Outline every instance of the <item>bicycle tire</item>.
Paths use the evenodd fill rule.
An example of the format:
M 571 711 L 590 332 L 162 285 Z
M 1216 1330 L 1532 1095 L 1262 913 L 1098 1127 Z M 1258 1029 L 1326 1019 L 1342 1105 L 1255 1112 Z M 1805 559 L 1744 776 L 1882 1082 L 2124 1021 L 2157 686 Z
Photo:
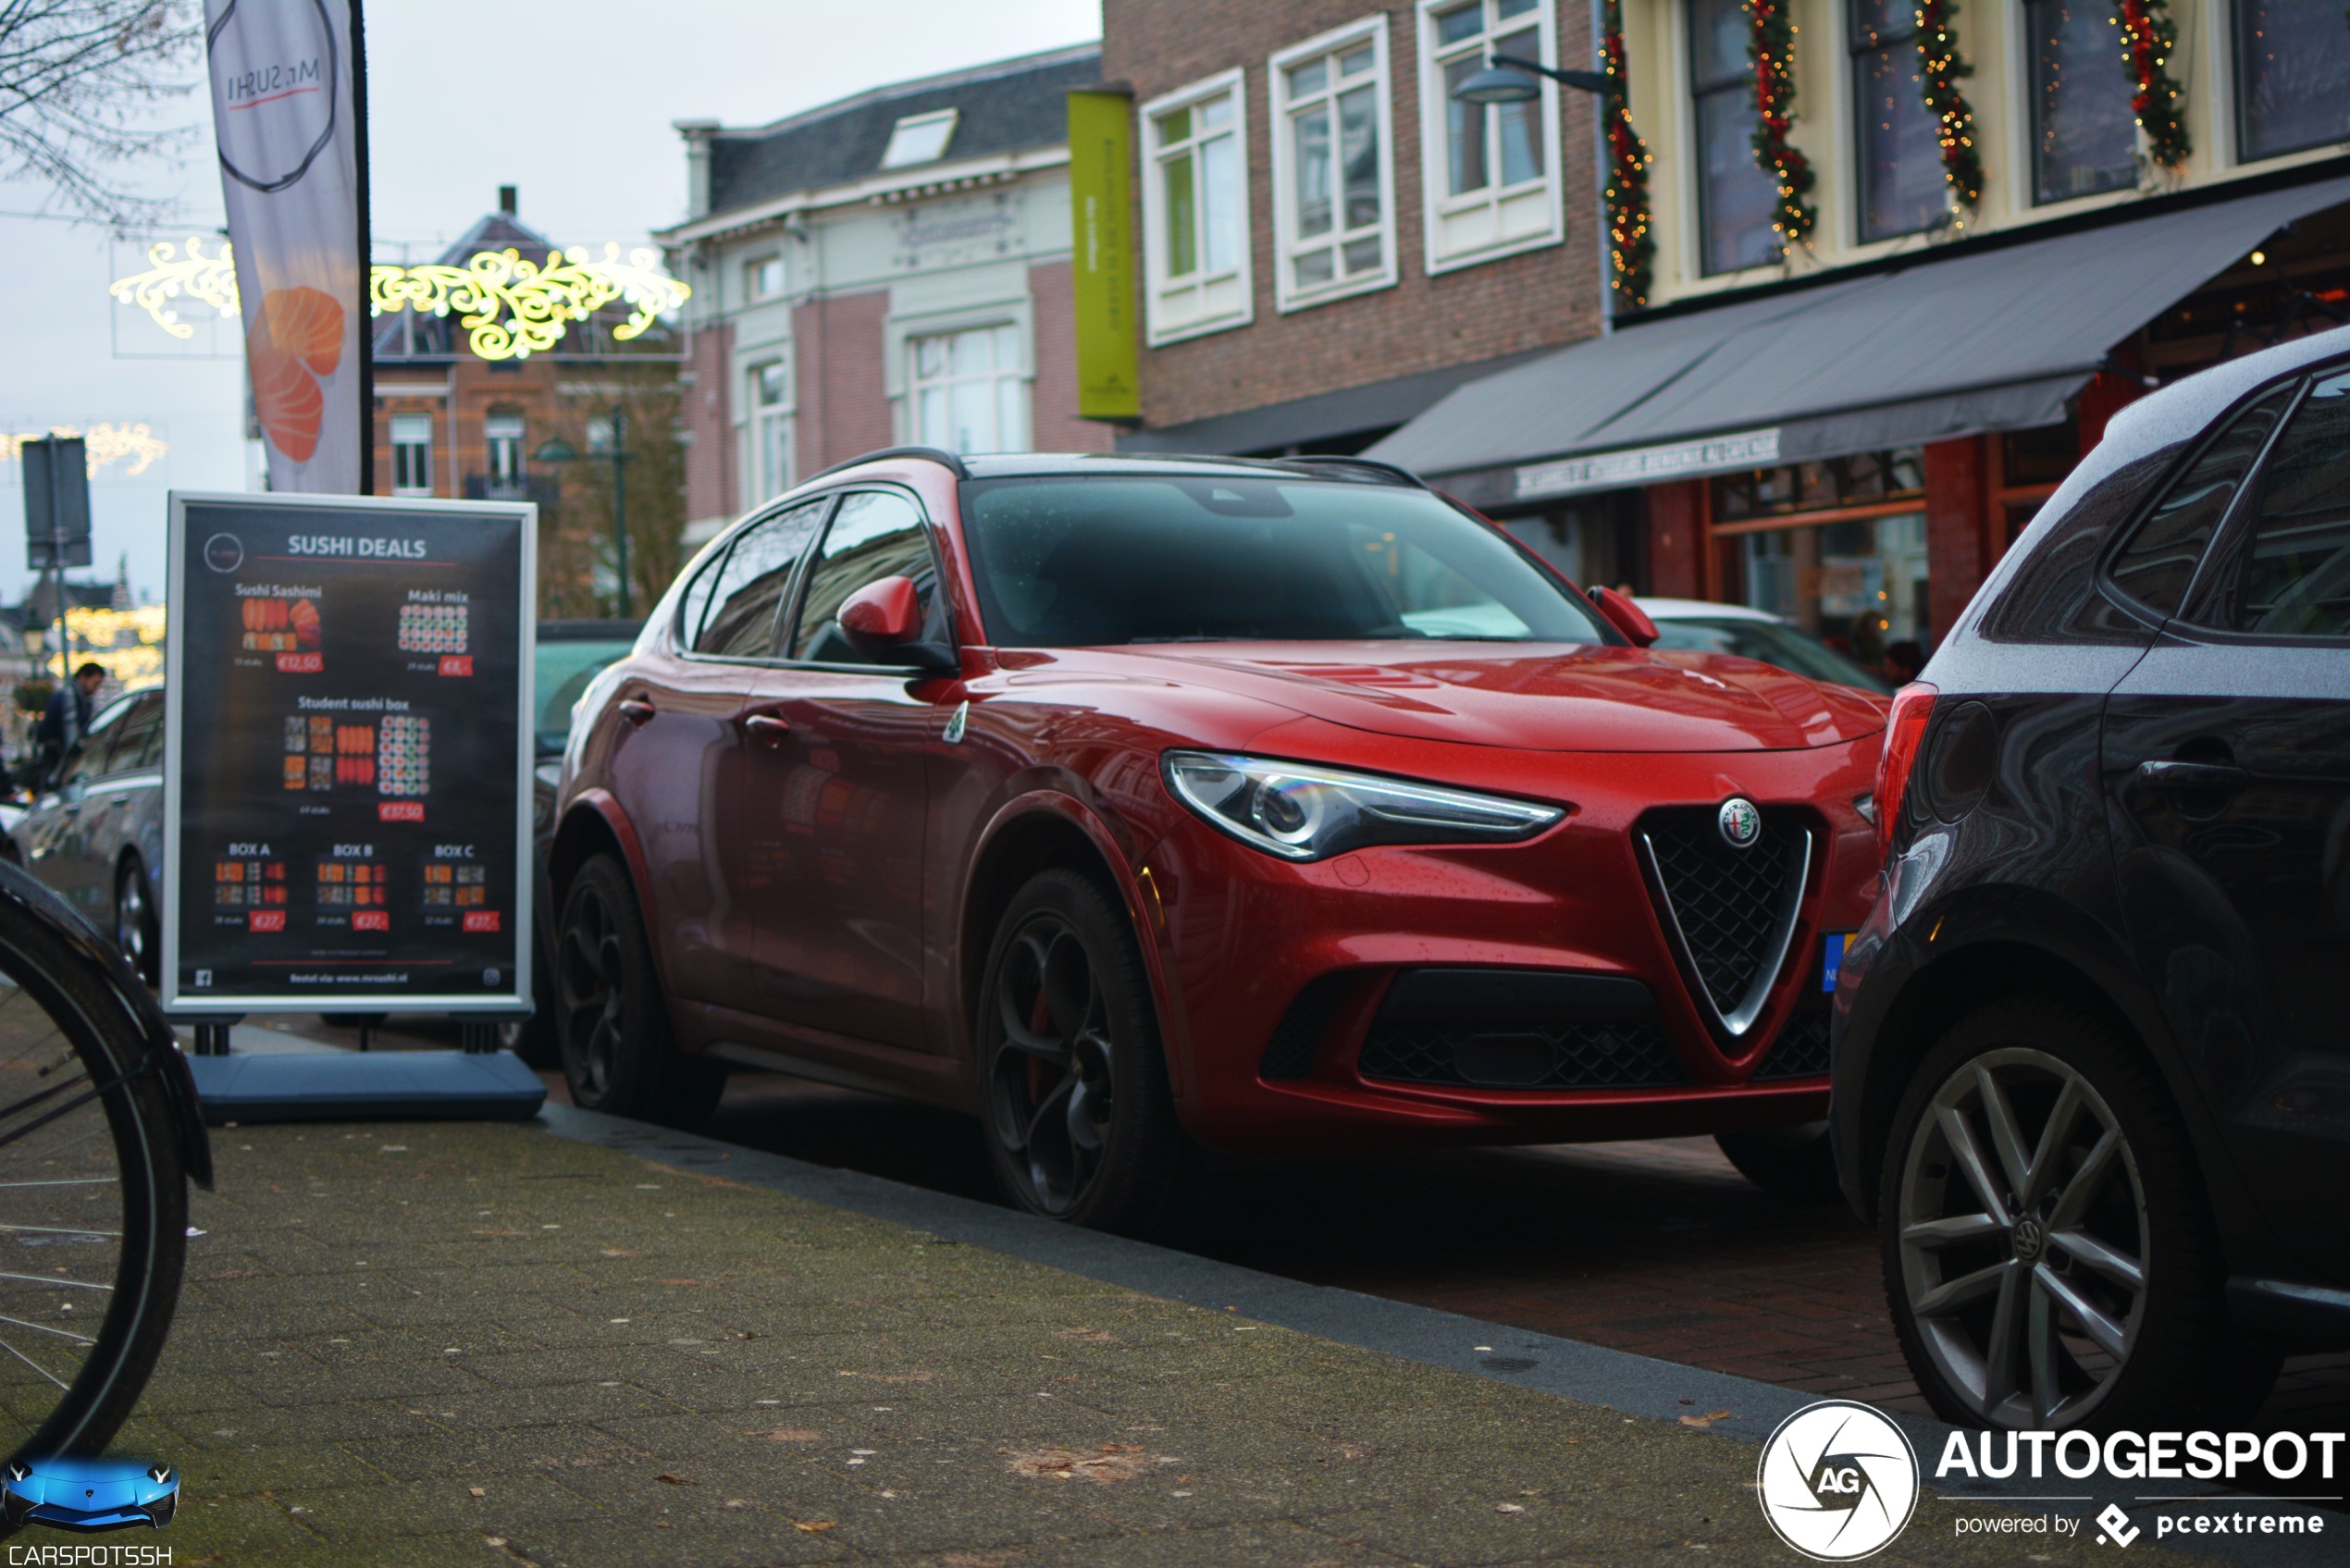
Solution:
M 210 1184 L 209 1155 L 185 1067 L 158 1006 L 105 938 L 24 870 L 0 863 L 0 1437 L 15 1458 L 102 1452 L 137 1405 L 167 1340 L 185 1270 L 189 1179 Z M 106 1303 L 94 1335 L 73 1304 L 103 1290 Z M 112 1258 L 99 1259 L 93 1248 L 111 1244 Z M 113 1227 L 97 1223 L 110 1205 Z

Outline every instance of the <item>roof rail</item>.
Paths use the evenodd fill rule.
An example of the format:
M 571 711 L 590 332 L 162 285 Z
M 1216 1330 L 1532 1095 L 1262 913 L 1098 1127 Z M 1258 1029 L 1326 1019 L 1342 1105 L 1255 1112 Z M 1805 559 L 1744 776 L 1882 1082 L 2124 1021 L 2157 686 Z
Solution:
M 918 459 L 930 461 L 946 467 L 959 479 L 969 479 L 971 475 L 961 458 L 953 452 L 927 446 L 909 445 L 876 450 L 829 466 L 800 482 L 810 483 L 849 469 L 876 462 L 893 459 Z
M 1391 483 L 1400 483 L 1413 488 L 1425 489 L 1429 488 L 1418 475 L 1403 467 L 1377 460 L 1350 456 L 1309 454 L 1271 460 L 1287 466 L 1350 470 Z

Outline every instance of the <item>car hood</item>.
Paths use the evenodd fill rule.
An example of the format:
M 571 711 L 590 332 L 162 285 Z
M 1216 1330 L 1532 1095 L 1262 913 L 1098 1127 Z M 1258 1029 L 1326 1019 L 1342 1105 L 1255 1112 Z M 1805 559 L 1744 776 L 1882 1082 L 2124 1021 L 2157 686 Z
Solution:
M 1005 661 L 1049 679 L 1144 677 L 1223 689 L 1352 728 L 1414 738 L 1533 750 L 1584 752 L 1697 752 L 1801 749 L 1847 742 L 1884 729 L 1883 700 L 1738 657 L 1609 647 L 1468 643 L 1367 641 L 1345 643 L 1231 643 L 1160 645 L 1020 654 Z

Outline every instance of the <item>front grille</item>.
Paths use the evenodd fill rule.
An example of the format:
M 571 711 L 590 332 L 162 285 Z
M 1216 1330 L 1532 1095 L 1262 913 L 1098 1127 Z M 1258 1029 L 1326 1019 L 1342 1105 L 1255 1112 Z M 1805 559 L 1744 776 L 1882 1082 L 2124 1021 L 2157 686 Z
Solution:
M 1368 1032 L 1358 1061 L 1363 1077 L 1373 1080 L 1492 1088 L 1575 1089 L 1668 1085 L 1686 1081 L 1680 1065 L 1656 1024 L 1625 1022 L 1537 1025 L 1498 1032 L 1489 1029 L 1380 1020 Z
M 1784 810 L 1764 810 L 1759 841 L 1746 849 L 1734 848 L 1720 835 L 1715 808 L 1673 808 L 1647 814 L 1636 831 L 1648 851 L 1668 934 L 1675 936 L 1678 956 L 1720 1024 L 1733 1036 L 1750 1027 L 1784 957 L 1796 919 L 1810 857 L 1810 835 L 1799 816 Z
M 1830 1012 L 1824 1007 L 1797 1012 L 1788 1019 L 1752 1076 L 1754 1080 L 1792 1079 L 1823 1075 L 1830 1070 Z

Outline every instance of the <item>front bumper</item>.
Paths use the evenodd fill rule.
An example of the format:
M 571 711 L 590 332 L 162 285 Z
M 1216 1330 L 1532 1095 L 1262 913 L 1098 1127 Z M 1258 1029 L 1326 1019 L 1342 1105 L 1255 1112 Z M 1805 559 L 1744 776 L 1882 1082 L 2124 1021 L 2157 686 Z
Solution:
M 1575 806 L 1565 823 L 1519 845 L 1369 849 L 1300 866 L 1256 853 L 1187 815 L 1144 857 L 1146 913 L 1166 984 L 1169 1060 L 1186 1128 L 1211 1145 L 1304 1153 L 1431 1142 L 1516 1142 L 1681 1135 L 1817 1120 L 1826 1110 L 1824 942 L 1860 925 L 1874 885 L 1875 834 L 1851 804 L 1870 788 L 1874 740 L 1799 752 L 1606 757 L 1429 748 L 1442 755 L 1380 760 L 1381 771 Z M 1753 1025 L 1733 1038 L 1695 998 L 1636 848 L 1634 827 L 1661 808 L 1712 808 L 1738 794 L 1810 832 L 1813 850 L 1785 960 Z M 1598 1065 L 1581 1073 L 1540 1070 L 1540 1050 L 1503 1009 L 1480 1019 L 1468 997 L 1517 986 L 1552 991 L 1524 1019 L 1547 1019 L 1552 1064 L 1570 1056 Z M 1476 1069 L 1436 1082 L 1406 1057 L 1414 1028 L 1481 1051 Z M 1772 1072 L 1774 1047 L 1799 1033 L 1818 1038 L 1800 1074 Z

